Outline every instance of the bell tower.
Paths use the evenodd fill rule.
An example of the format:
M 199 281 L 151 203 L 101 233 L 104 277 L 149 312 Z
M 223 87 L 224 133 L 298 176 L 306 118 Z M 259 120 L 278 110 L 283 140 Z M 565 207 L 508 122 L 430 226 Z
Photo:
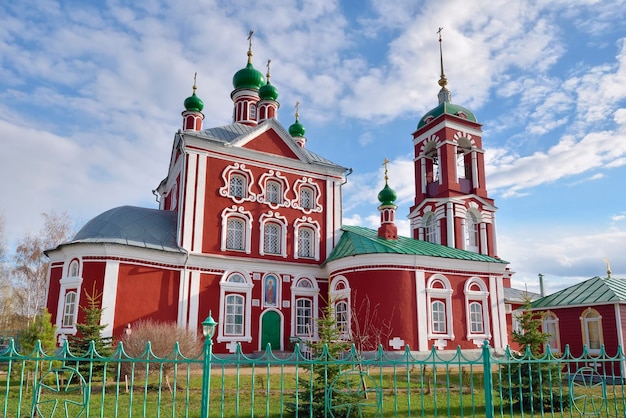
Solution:
M 414 152 L 415 200 L 409 215 L 413 238 L 427 241 L 491 256 L 497 256 L 495 233 L 495 208 L 493 200 L 488 197 L 485 181 L 484 154 L 482 147 L 482 126 L 471 111 L 461 106 L 451 103 L 451 93 L 447 87 L 448 81 L 444 74 L 441 28 L 439 28 L 440 63 L 441 73 L 438 83 L 441 88 L 438 94 L 438 106 L 428 112 L 421 118 L 413 135 Z

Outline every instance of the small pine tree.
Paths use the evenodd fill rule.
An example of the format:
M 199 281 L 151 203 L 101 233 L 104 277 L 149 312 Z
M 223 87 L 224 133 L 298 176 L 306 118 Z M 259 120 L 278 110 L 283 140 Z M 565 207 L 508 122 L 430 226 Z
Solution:
M 564 401 L 568 396 L 562 392 L 560 385 L 559 365 L 551 362 L 536 361 L 542 354 L 542 347 L 550 339 L 550 334 L 540 331 L 542 322 L 540 313 L 530 310 L 530 299 L 526 299 L 522 315 L 518 318 L 522 331 L 514 331 L 512 339 L 520 345 L 520 354 L 515 355 L 512 362 L 502 365 L 500 374 L 502 379 L 502 397 L 515 410 L 528 413 L 532 411 L 560 411 L 564 405 Z
M 339 359 L 350 349 L 351 343 L 341 338 L 342 332 L 337 326 L 337 320 L 331 303 L 322 309 L 322 315 L 317 321 L 318 340 L 304 342 L 311 350 L 312 359 L 316 360 L 312 367 L 313 373 L 313 379 L 305 378 L 299 378 L 299 384 L 298 403 L 286 403 L 287 410 L 295 415 L 302 416 L 323 417 L 330 416 L 326 410 L 329 386 L 342 371 L 340 366 L 334 360 Z M 334 404 L 346 405 L 345 410 L 339 409 L 333 409 L 332 416 L 339 418 L 348 416 L 351 403 L 357 403 L 363 399 L 350 399 L 354 396 L 347 394 L 339 395 L 343 398 L 338 400 L 336 392 L 334 398 Z
M 55 329 L 51 321 L 51 315 L 45 308 L 40 314 L 36 315 L 34 319 L 30 323 L 27 329 L 21 334 L 20 343 L 22 353 L 28 355 L 35 349 L 37 341 L 40 341 L 42 350 L 49 355 L 53 355 L 56 347 Z
M 27 356 L 35 355 L 41 357 L 39 353 L 33 353 L 39 340 L 41 348 L 45 355 L 50 356 L 55 355 L 56 345 L 55 329 L 51 321 L 51 314 L 45 309 L 33 319 L 26 330 L 22 333 L 20 338 L 21 352 Z M 27 374 L 27 382 L 32 376 L 34 382 L 49 369 L 59 366 L 61 362 L 55 361 L 41 360 L 39 361 L 27 361 L 24 365 Z M 38 375 L 33 377 L 34 370 L 38 370 Z M 19 374 L 19 368 L 15 368 L 14 371 Z
M 77 334 L 68 339 L 70 351 L 74 356 L 84 356 L 88 353 L 93 340 L 95 352 L 103 357 L 109 357 L 112 353 L 112 339 L 109 337 L 102 337 L 101 332 L 106 328 L 107 324 L 101 325 L 100 323 L 103 310 L 100 301 L 103 293 L 97 293 L 95 283 L 91 294 L 85 291 L 87 302 L 87 306 L 82 308 L 85 315 L 83 323 L 76 323 Z M 104 363 L 93 363 L 91 370 L 99 374 L 103 372 L 104 368 Z M 87 369 L 89 365 L 82 364 L 79 369 Z

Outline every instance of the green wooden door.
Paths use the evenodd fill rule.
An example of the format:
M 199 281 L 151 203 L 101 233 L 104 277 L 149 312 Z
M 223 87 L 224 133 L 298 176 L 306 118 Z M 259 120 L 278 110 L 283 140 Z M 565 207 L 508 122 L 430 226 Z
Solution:
M 261 349 L 264 350 L 266 349 L 268 343 L 270 343 L 272 350 L 281 350 L 280 336 L 281 332 L 281 321 L 280 316 L 277 312 L 273 311 L 269 311 L 264 314 L 262 318 L 262 328 Z

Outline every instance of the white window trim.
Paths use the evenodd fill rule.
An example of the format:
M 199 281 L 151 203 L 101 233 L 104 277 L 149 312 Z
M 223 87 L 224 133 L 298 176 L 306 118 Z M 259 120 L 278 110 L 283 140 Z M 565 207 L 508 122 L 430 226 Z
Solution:
M 561 346 L 560 337 L 559 318 L 555 313 L 551 311 L 547 311 L 542 318 L 542 330 L 545 334 L 549 330 L 548 325 L 550 324 L 554 324 L 554 328 L 556 335 L 555 335 L 557 343 L 557 347 L 550 346 L 551 353 L 562 353 Z M 544 346 L 544 350 L 547 349 L 548 341 Z
M 252 342 L 251 327 L 252 297 L 252 291 L 253 285 L 250 279 L 250 275 L 246 272 L 240 271 L 226 271 L 223 275 L 220 281 L 220 309 L 219 313 L 217 342 Z M 226 308 L 225 299 L 228 294 L 237 294 L 244 297 L 244 335 L 240 336 L 230 336 L 224 334 Z M 246 283 L 232 283 L 227 281 L 230 276 L 236 274 L 240 274 L 246 281 Z
M 250 212 L 243 209 L 243 207 L 238 207 L 234 205 L 230 208 L 225 208 L 221 214 L 222 223 L 221 228 L 221 251 L 241 251 L 243 250 L 227 249 L 226 247 L 228 230 L 227 229 L 227 225 L 229 217 L 236 217 L 245 221 L 244 239 L 244 252 L 250 255 L 251 251 L 252 222 L 252 216 Z
M 435 212 L 429 210 L 429 211 L 425 212 L 422 218 L 421 226 L 423 241 L 432 242 L 432 243 L 441 244 L 441 235 L 439 218 L 437 217 Z M 432 224 L 434 228 L 434 237 L 435 241 L 429 241 L 427 232 L 429 228 L 428 228 L 430 220 L 432 220 Z
M 319 186 L 310 178 L 303 177 L 302 179 L 298 179 L 294 184 L 294 189 L 296 192 L 296 199 L 293 203 L 293 207 L 302 211 L 307 214 L 314 213 L 321 213 L 323 209 L 320 203 L 321 192 Z M 313 193 L 313 208 L 306 208 L 302 207 L 301 202 L 301 188 L 306 187 L 312 189 Z
M 429 339 L 445 339 L 454 340 L 454 332 L 452 312 L 452 297 L 453 291 L 451 288 L 449 280 L 444 276 L 440 274 L 435 274 L 429 278 L 426 289 L 428 313 L 427 330 Z M 444 300 L 446 315 L 446 333 L 437 333 L 433 331 L 432 316 L 432 303 L 436 300 Z M 433 286 L 436 282 L 441 282 L 445 288 L 433 288 Z
M 288 193 L 290 190 L 289 183 L 286 177 L 282 175 L 280 171 L 269 170 L 269 172 L 264 174 L 259 178 L 259 182 L 261 186 L 262 190 L 262 194 L 258 196 L 257 200 L 268 205 L 273 209 L 276 209 L 282 207 L 291 207 L 291 202 L 287 198 Z M 280 203 L 274 203 L 267 200 L 267 181 L 274 181 L 280 183 L 281 185 L 282 198 Z
M 343 276 L 338 276 L 333 278 L 330 284 L 330 300 L 334 307 L 340 302 L 347 302 L 347 325 L 346 330 L 342 333 L 340 337 L 346 339 L 351 339 L 352 310 L 351 297 L 351 289 L 348 280 Z M 341 284 L 343 288 L 338 289 Z
M 464 235 L 464 249 L 478 254 L 481 246 L 481 225 L 483 224 L 481 215 L 478 211 L 470 209 L 471 210 L 467 210 L 466 215 L 464 219 L 463 231 Z M 474 224 L 476 228 L 475 235 L 476 245 L 470 245 L 470 233 L 469 229 L 471 224 Z M 473 217 L 476 221 L 475 223 L 471 222 Z
M 83 282 L 82 273 L 83 264 L 78 258 L 73 258 L 64 267 L 64 277 L 59 281 L 60 287 L 59 292 L 59 296 L 57 304 L 56 329 L 57 336 L 64 336 L 66 340 L 68 335 L 74 335 L 77 331 L 75 324 L 76 324 L 80 302 L 80 298 L 82 283 Z M 76 300 L 73 325 L 70 327 L 63 327 L 63 320 L 65 308 L 65 295 L 71 291 L 76 291 Z M 78 262 L 78 276 L 69 276 L 72 262 Z
M 251 170 L 246 168 L 245 164 L 235 163 L 227 167 L 223 170 L 221 175 L 223 183 L 223 185 L 218 191 L 220 195 L 231 199 L 236 203 L 241 203 L 245 201 L 249 201 L 253 202 L 257 200 L 256 194 L 252 192 L 252 186 L 254 181 L 254 177 Z M 247 192 L 245 197 L 235 197 L 230 195 L 230 176 L 234 174 L 240 175 L 246 179 L 246 183 Z
M 78 293 L 75 289 L 71 289 L 64 294 L 63 311 L 61 321 L 61 325 L 62 329 L 75 329 L 76 319 L 77 321 L 78 303 Z M 71 315 L 71 325 L 65 325 L 66 309 L 68 305 L 67 300 L 69 295 L 73 294 L 74 298 L 72 310 Z
M 294 221 L 294 259 L 312 259 L 318 261 L 320 260 L 320 226 L 318 222 L 313 220 L 309 217 L 303 216 L 303 217 Z M 298 244 L 299 228 L 307 227 L 313 230 L 313 249 L 314 253 L 313 257 L 302 257 L 298 255 Z
M 319 288 L 316 280 L 307 276 L 303 276 L 293 280 L 290 290 L 291 290 L 291 328 L 290 333 L 291 337 L 307 341 L 315 341 L 319 339 L 317 327 L 318 313 L 318 302 Z M 313 300 L 312 309 L 313 335 L 310 337 L 304 337 L 296 335 L 296 300 L 305 297 Z M 298 287 L 298 284 L 303 280 L 307 280 L 312 284 L 312 288 Z
M 483 345 L 485 339 L 489 340 L 492 337 L 490 332 L 491 326 L 488 305 L 488 299 L 489 293 L 485 284 L 479 277 L 472 277 L 466 281 L 464 290 L 465 296 L 465 304 L 467 333 L 466 338 L 473 341 L 479 346 Z M 477 302 L 481 303 L 483 320 L 483 333 L 473 333 L 471 330 L 471 313 L 469 308 L 470 302 Z M 470 290 L 473 284 L 477 284 L 481 290 L 478 291 Z
M 582 339 L 583 345 L 586 345 L 587 349 L 587 353 L 593 355 L 599 355 L 604 344 L 604 338 L 602 324 L 602 316 L 599 311 L 590 307 L 583 311 L 583 313 L 580 318 L 582 329 Z M 592 322 L 598 322 L 598 327 L 600 347 L 599 349 L 594 349 L 590 348 L 589 333 L 589 324 Z M 597 317 L 592 318 L 588 318 L 588 315 L 593 312 L 597 313 Z
M 287 219 L 278 212 L 271 211 L 260 216 L 260 234 L 259 251 L 261 255 L 268 255 L 281 256 L 286 259 L 287 255 Z M 280 254 L 272 253 L 265 253 L 265 226 L 267 222 L 272 222 L 280 226 Z

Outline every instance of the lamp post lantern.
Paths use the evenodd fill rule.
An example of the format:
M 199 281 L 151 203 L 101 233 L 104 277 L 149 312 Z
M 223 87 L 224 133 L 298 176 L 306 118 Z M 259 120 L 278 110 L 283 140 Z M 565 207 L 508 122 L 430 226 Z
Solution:
M 208 316 L 202 323 L 202 328 L 205 339 L 203 347 L 204 349 L 203 375 L 202 380 L 201 413 L 201 418 L 207 418 L 209 414 L 210 380 L 212 348 L 213 343 L 212 339 L 214 335 L 217 323 L 213 318 L 210 310 Z

